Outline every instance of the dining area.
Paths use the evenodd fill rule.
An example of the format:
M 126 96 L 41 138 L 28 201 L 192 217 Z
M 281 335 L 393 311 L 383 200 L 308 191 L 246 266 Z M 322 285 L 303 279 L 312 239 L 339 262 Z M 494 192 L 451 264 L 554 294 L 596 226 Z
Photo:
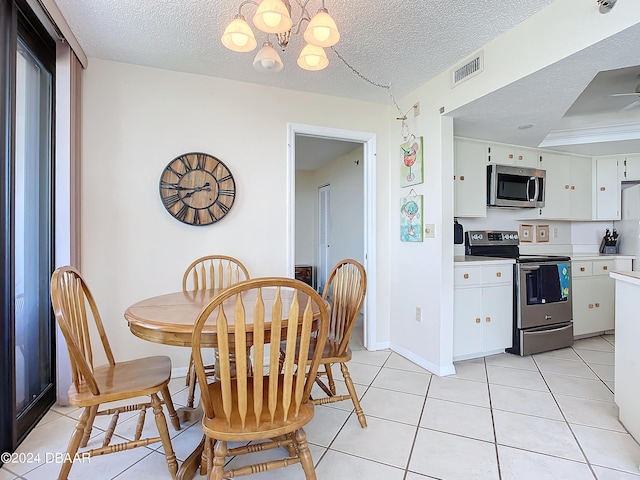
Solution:
M 80 272 L 69 266 L 56 269 L 51 280 L 51 298 L 56 319 L 66 342 L 71 361 L 73 382 L 69 390 L 69 404 L 82 409 L 57 474 L 58 480 L 73 479 L 78 457 L 87 460 L 160 444 L 166 461 L 163 478 L 188 479 L 199 476 L 213 480 L 249 475 L 260 479 L 259 473 L 297 465 L 297 478 L 316 479 L 315 462 L 304 429 L 314 423 L 314 406 L 349 402 L 362 429 L 368 425 L 346 362 L 351 361 L 350 338 L 363 306 L 366 289 L 366 272 L 356 260 L 344 259 L 333 268 L 320 294 L 302 281 L 284 277 L 250 277 L 248 269 L 237 259 L 223 255 L 209 255 L 197 259 L 185 269 L 181 290 L 142 299 L 128 306 L 122 316 L 133 336 L 166 347 L 183 347 L 191 351 L 186 377 L 172 378 L 171 359 L 165 354 L 119 362 L 114 358 L 96 302 Z M 199 426 L 200 439 L 189 454 L 175 451 L 171 439 L 185 428 L 191 431 Z M 119 441 L 119 420 L 130 422 L 136 413 L 138 418 L 133 439 Z M 92 445 L 93 424 L 102 425 L 102 417 L 110 417 L 101 446 Z M 175 407 L 169 387 L 184 386 L 180 403 Z M 94 358 L 107 358 L 106 364 L 94 365 Z M 234 460 L 247 458 L 236 468 Z M 145 417 L 149 409 L 155 421 Z M 336 379 L 343 388 L 336 390 Z

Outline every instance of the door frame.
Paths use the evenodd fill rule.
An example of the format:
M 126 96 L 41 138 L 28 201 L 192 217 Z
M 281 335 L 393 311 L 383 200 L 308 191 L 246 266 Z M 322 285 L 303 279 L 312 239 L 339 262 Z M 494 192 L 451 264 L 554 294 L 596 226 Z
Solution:
M 363 144 L 364 176 L 364 249 L 363 256 L 365 269 L 367 273 L 367 292 L 364 305 L 364 347 L 370 350 L 374 349 L 377 344 L 376 327 L 376 287 L 377 283 L 376 266 L 377 253 L 376 236 L 376 135 L 372 133 L 293 123 L 288 123 L 287 128 L 287 139 L 288 143 L 287 160 L 287 190 L 286 194 L 287 214 L 287 228 L 288 234 L 286 240 L 287 262 L 287 271 L 290 276 L 294 277 L 295 265 L 295 136 L 298 134 L 331 140 L 340 140 Z

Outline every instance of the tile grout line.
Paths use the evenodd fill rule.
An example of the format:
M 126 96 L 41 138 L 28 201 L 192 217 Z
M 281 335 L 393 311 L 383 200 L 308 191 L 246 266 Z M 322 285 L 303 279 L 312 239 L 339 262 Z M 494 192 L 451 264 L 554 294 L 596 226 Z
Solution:
M 598 480 L 589 459 L 586 454 L 573 429 L 568 421 L 564 412 L 560 406 L 556 397 L 554 393 L 551 389 L 547 382 L 547 381 L 539 367 L 535 357 L 533 357 L 533 361 L 538 369 L 540 374 L 548 388 L 557 407 L 561 415 L 577 445 L 586 462 L 587 465 L 593 476 L 595 480 Z M 572 346 L 572 351 L 576 353 Z M 580 357 L 581 361 L 583 359 Z
M 490 383 L 486 358 L 483 358 L 484 362 L 483 362 L 485 373 L 489 404 L 489 408 L 491 417 L 493 432 L 495 453 L 498 473 L 498 480 L 502 480 L 502 476 L 498 448 L 497 436 L 494 417 L 490 386 Z
M 423 405 L 417 422 L 416 429 L 412 443 L 407 460 L 406 466 L 404 470 L 404 475 L 403 479 L 406 480 L 407 476 L 409 473 L 409 468 L 415 447 L 415 445 L 420 428 L 421 421 L 426 409 L 426 404 L 433 377 L 432 374 L 429 379 L 426 392 L 425 392 Z

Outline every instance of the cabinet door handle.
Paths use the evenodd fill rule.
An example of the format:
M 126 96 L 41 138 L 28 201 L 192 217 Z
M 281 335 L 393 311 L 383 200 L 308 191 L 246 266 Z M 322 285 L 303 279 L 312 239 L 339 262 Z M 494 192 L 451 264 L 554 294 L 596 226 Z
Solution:
M 580 271 L 583 272 L 585 271 L 585 267 L 580 267 Z
M 481 319 L 480 318 L 476 318 L 475 320 L 477 324 L 478 322 L 478 324 L 481 323 Z
M 564 187 L 565 189 L 569 189 L 571 187 L 569 185 L 565 185 Z
M 501 275 L 501 272 L 497 272 L 496 275 L 497 277 L 501 277 L 502 273 Z
M 604 271 L 605 270 L 608 270 L 608 265 L 607 267 L 606 265 L 602 267 Z
M 486 317 L 485 321 L 487 322 L 487 323 L 491 321 L 491 318 L 490 317 Z
M 514 155 L 513 154 L 509 154 L 508 158 L 511 159 L 515 158 L 514 157 Z
M 465 178 L 464 175 L 461 175 L 460 178 L 461 181 L 464 181 Z
M 589 308 L 591 309 L 595 307 L 594 306 L 593 304 L 589 304 Z
M 575 186 L 572 185 L 571 188 L 571 190 L 575 190 Z
M 599 308 L 600 306 L 599 302 L 598 304 L 597 302 L 595 305 L 596 308 Z
M 606 189 L 606 187 L 600 187 L 600 191 L 605 191 Z
M 518 160 L 523 160 L 523 156 L 521 155 L 519 155 L 518 158 Z

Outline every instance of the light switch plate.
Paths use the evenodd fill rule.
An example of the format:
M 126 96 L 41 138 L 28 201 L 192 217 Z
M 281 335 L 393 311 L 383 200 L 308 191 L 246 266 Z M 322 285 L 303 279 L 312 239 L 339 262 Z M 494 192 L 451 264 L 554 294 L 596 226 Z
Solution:
M 428 238 L 435 238 L 435 224 L 426 224 L 425 227 L 425 237 Z

